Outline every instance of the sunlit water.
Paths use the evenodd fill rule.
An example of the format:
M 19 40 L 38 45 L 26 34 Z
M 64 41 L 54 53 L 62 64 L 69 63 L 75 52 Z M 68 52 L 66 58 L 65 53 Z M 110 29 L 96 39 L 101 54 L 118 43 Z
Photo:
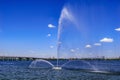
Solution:
M 100 60 L 102 61 L 92 60 L 88 60 L 88 62 L 96 67 L 97 67 L 98 70 L 100 70 L 100 71 L 96 71 L 92 72 L 81 70 L 75 70 L 63 69 L 59 70 L 49 69 L 32 69 L 28 67 L 30 65 L 31 61 L 0 61 L 0 80 L 120 80 L 120 73 L 119 75 L 120 67 L 120 61 L 116 61 L 112 60 L 110 61 L 106 61 Z M 108 74 L 109 73 L 104 73 L 100 72 L 101 70 L 105 70 L 113 72 L 114 73 Z M 50 60 L 51 63 L 55 65 L 56 64 L 56 60 L 52 61 Z M 63 61 L 59 61 L 61 65 L 67 62 L 65 61 L 61 60 Z M 77 65 L 81 65 L 83 67 L 81 64 L 75 64 Z M 117 73 L 119 74 L 116 74 Z

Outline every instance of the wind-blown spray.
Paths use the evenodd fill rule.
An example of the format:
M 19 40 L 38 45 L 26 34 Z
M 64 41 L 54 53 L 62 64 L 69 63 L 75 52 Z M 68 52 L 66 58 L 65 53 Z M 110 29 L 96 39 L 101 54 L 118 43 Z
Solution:
M 61 12 L 61 13 L 58 23 L 58 29 L 57 42 L 57 66 L 59 66 L 58 62 L 59 58 L 59 56 L 60 52 L 59 54 L 60 47 L 62 43 L 60 40 L 61 35 L 62 31 L 63 26 L 62 28 L 63 24 L 64 26 L 64 20 L 68 20 L 69 21 L 74 22 L 74 17 L 73 17 L 71 12 L 69 11 L 68 7 L 64 7 Z
M 66 20 L 70 20 L 69 21 L 73 22 L 74 19 L 71 13 L 68 9 L 67 7 L 64 7 L 61 12 L 61 13 L 58 24 L 58 40 L 59 42 L 61 33 L 62 29 L 62 25 L 65 23 L 62 21 Z

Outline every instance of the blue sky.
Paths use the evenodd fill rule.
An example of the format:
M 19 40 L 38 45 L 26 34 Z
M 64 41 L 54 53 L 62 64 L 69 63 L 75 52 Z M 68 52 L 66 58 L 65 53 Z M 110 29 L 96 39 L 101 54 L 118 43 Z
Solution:
M 118 0 L 74 0 L 76 1 L 70 0 L 0 0 L 0 55 L 3 56 L 23 56 L 44 57 L 56 57 L 57 53 L 57 37 L 59 22 L 63 10 L 63 14 L 66 13 L 61 26 L 62 27 L 60 39 L 61 43 L 60 54 L 58 54 L 62 57 L 64 56 L 69 57 L 73 56 L 74 57 L 92 57 L 97 56 L 116 57 L 120 56 L 119 46 L 120 44 L 119 39 L 120 41 L 120 14 L 120 1 Z M 65 8 L 66 10 L 65 12 L 64 10 Z M 67 14 L 66 11 L 68 12 Z

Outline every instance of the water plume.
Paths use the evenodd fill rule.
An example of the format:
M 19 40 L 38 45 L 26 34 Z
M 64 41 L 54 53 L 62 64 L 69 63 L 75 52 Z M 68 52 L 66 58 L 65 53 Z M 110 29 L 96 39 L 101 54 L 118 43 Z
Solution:
M 64 25 L 64 20 L 68 20 L 72 22 L 74 22 L 74 18 L 71 12 L 70 11 L 67 7 L 64 7 L 61 12 L 61 13 L 58 23 L 58 42 L 60 39 L 60 37 L 62 29 L 62 25 Z
M 67 20 L 71 22 L 74 22 L 74 18 L 71 12 L 70 13 L 70 9 L 68 7 L 64 7 L 61 12 L 61 13 L 58 23 L 58 30 L 57 43 L 57 65 L 58 67 L 59 54 L 60 45 L 63 43 L 60 41 L 60 39 L 63 27 L 63 25 L 66 23 L 63 21 Z

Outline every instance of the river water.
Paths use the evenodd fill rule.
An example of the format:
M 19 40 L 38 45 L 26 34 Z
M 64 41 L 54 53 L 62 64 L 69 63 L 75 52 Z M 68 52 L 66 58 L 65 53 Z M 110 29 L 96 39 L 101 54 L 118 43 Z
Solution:
M 70 64 L 69 64 L 67 68 L 69 69 L 56 70 L 50 69 L 34 69 L 27 67 L 30 65 L 31 61 L 0 61 L 0 80 L 120 80 L 120 73 L 119 75 L 120 69 L 120 61 L 116 60 L 110 60 L 106 61 L 102 60 L 98 61 L 100 60 L 88 60 L 86 61 L 95 66 L 96 67 L 98 71 L 94 71 L 93 72 L 82 70 L 79 69 L 79 70 L 69 68 L 71 67 Z M 82 65 L 83 64 L 73 63 L 79 66 L 81 65 L 82 67 L 80 68 L 87 67 Z M 60 61 L 61 65 L 63 63 L 66 63 L 66 61 L 62 60 L 64 61 Z M 52 61 L 50 60 L 51 63 L 56 64 L 56 61 Z M 105 71 L 110 73 L 106 73 L 98 72 L 100 71 Z M 72 67 L 74 67 L 73 65 Z

